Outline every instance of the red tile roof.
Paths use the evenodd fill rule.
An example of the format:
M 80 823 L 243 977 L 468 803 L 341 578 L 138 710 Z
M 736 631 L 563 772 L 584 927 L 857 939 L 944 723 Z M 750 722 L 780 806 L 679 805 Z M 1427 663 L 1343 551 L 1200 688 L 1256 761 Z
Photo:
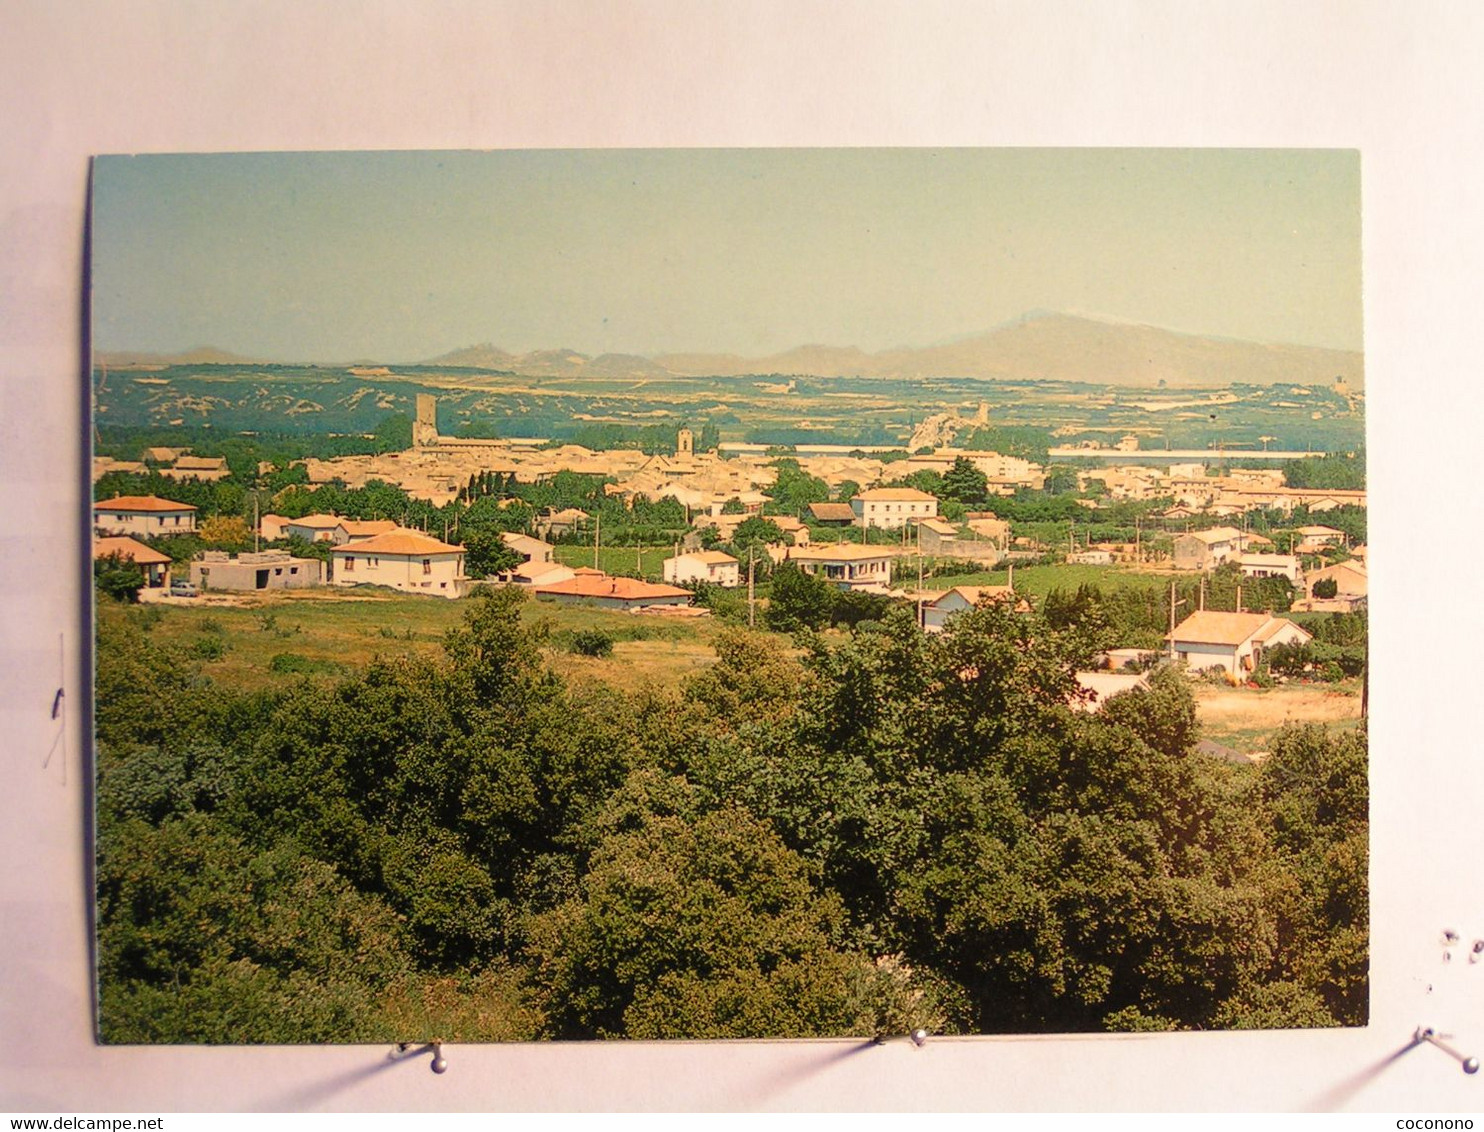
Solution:
M 167 564 L 171 561 L 170 557 L 131 538 L 125 537 L 100 537 L 95 540 L 93 556 L 96 560 L 116 555 L 141 565 Z
M 611 598 L 628 601 L 634 601 L 682 596 L 689 597 L 690 591 L 674 586 L 654 584 L 627 578 L 603 576 L 583 575 L 560 582 L 534 586 L 536 593 L 598 598 Z
M 464 546 L 448 544 L 419 532 L 407 530 L 394 530 L 374 537 L 350 542 L 334 549 L 332 555 L 361 555 L 371 553 L 377 554 L 414 556 L 464 552 Z
M 197 511 L 194 505 L 176 502 L 153 496 L 116 496 L 110 499 L 94 502 L 94 511 L 123 512 L 167 512 Z
M 1238 646 L 1251 639 L 1265 641 L 1286 626 L 1293 625 L 1311 639 L 1310 635 L 1292 622 L 1263 613 L 1242 613 L 1210 610 L 1191 613 L 1168 637 L 1177 642 L 1182 642 Z

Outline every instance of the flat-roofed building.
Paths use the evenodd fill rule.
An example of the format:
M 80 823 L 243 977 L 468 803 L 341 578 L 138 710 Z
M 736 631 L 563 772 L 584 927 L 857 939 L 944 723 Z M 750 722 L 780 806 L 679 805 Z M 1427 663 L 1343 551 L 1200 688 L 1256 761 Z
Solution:
M 891 562 L 895 554 L 894 549 L 853 544 L 839 544 L 789 548 L 786 560 L 795 564 L 805 573 L 821 577 L 838 588 L 883 593 L 887 592 L 891 578 Z
M 206 551 L 193 561 L 190 568 L 190 580 L 203 592 L 211 590 L 247 591 L 308 588 L 322 583 L 324 579 L 324 564 L 320 559 L 294 557 L 284 550 L 271 550 L 254 553 L 243 553 L 235 557 L 219 551 Z
M 197 507 L 153 496 L 115 496 L 114 498 L 95 502 L 93 506 L 95 531 L 103 535 L 121 535 L 151 537 L 167 535 L 193 533 L 196 529 Z

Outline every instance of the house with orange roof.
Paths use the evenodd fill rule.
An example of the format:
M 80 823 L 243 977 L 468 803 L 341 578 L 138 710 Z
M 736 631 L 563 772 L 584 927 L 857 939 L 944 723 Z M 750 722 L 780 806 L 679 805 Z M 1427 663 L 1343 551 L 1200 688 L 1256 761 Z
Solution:
M 287 520 L 282 527 L 283 537 L 296 537 L 308 542 L 334 542 L 336 530 L 344 520 L 337 515 L 318 513 Z
M 1305 612 L 1349 612 L 1366 605 L 1368 598 L 1368 570 L 1364 562 L 1352 559 L 1311 572 L 1305 576 L 1306 597 L 1294 605 L 1295 610 Z M 1326 599 L 1315 594 L 1316 585 L 1331 579 L 1335 584 L 1335 593 Z
M 291 520 L 286 517 L 272 513 L 265 513 L 260 516 L 258 531 L 263 540 L 272 542 L 287 538 L 286 529 Z
M 193 533 L 196 529 L 197 508 L 193 505 L 173 501 L 153 496 L 116 496 L 110 499 L 94 502 L 93 509 L 95 531 L 101 535 L 114 535 L 152 537 L 167 535 Z
M 1230 612 L 1203 610 L 1191 614 L 1167 636 L 1173 657 L 1195 670 L 1219 668 L 1234 677 L 1245 677 L 1257 668 L 1265 651 L 1282 644 L 1307 643 L 1313 639 L 1312 635 L 1294 622 L 1265 613 Z
M 538 581 L 532 588 L 537 597 L 551 599 L 560 604 L 578 604 L 589 603 L 599 608 L 635 611 L 660 607 L 680 607 L 689 605 L 693 596 L 690 591 L 671 585 L 663 585 L 587 571 L 561 582 Z
M 123 560 L 131 562 L 140 568 L 146 587 L 162 587 L 168 582 L 171 557 L 126 536 L 107 536 L 94 539 L 93 558 L 99 560 L 116 556 Z
M 665 559 L 663 563 L 663 578 L 666 583 L 678 585 L 700 581 L 725 587 L 737 587 L 740 583 L 739 561 L 733 556 L 720 551 L 695 551 Z
M 396 530 L 398 525 L 392 520 L 365 520 L 341 519 L 332 532 L 331 541 L 338 545 L 359 539 L 369 538 Z
M 464 546 L 448 544 L 416 530 L 397 528 L 389 532 L 337 546 L 331 551 L 333 585 L 382 585 L 406 592 L 449 598 L 460 597 L 468 581 L 464 571 Z

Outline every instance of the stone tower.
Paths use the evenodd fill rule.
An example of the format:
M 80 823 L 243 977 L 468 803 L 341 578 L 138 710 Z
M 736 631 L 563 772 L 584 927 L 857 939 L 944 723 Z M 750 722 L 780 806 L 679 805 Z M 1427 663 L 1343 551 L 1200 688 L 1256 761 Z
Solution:
M 436 397 L 431 394 L 416 394 L 416 416 L 413 428 L 413 449 L 436 445 L 439 439 L 436 421 Z
M 692 431 L 687 428 L 681 428 L 677 435 L 677 457 L 692 457 L 694 450 L 694 437 Z

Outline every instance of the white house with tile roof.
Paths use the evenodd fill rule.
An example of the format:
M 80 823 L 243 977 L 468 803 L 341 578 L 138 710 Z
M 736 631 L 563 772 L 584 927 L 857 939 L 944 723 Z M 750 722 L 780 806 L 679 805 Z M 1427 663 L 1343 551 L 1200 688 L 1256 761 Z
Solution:
M 332 583 L 339 586 L 382 585 L 406 592 L 449 598 L 460 597 L 468 580 L 464 571 L 464 546 L 448 544 L 418 531 L 398 528 L 390 532 L 336 546 L 332 551 Z
M 1259 666 L 1263 652 L 1282 644 L 1307 643 L 1313 639 L 1312 635 L 1294 622 L 1265 613 L 1198 611 L 1190 615 L 1167 636 L 1174 659 L 1185 662 L 1193 671 L 1220 668 L 1236 678 L 1248 675 Z
M 93 525 L 99 535 L 112 535 L 153 537 L 176 534 L 193 533 L 196 529 L 197 508 L 193 505 L 173 501 L 153 496 L 116 496 L 110 499 L 97 501 L 93 506 Z

